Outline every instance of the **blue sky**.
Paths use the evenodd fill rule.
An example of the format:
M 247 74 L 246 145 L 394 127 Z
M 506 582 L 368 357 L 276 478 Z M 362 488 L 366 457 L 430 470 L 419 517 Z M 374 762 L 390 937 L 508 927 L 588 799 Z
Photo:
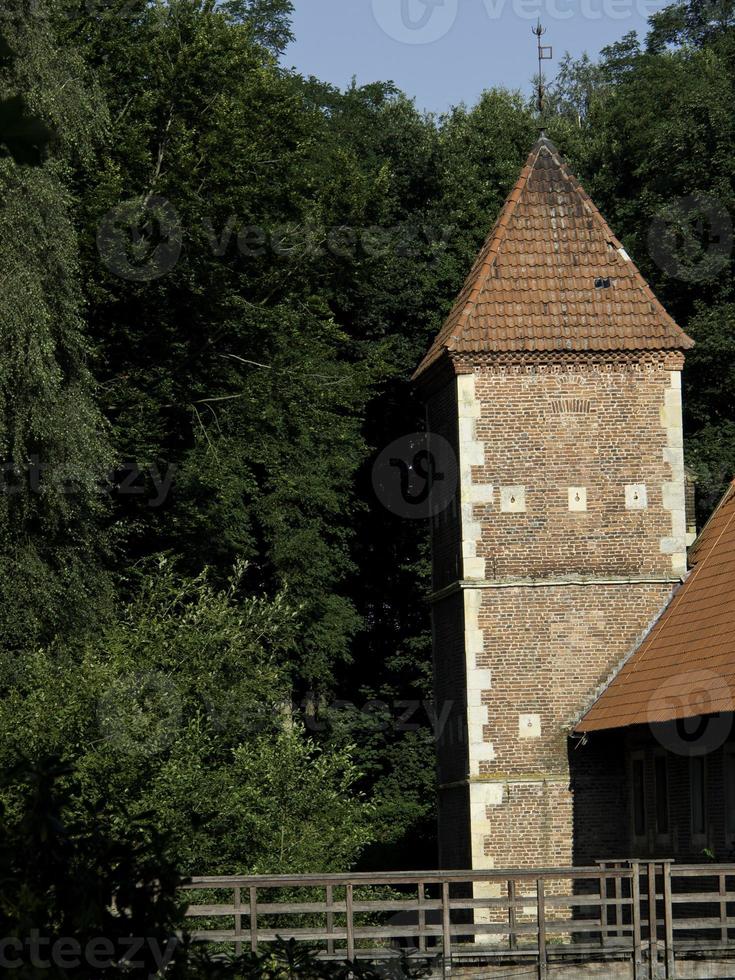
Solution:
M 544 43 L 553 46 L 553 59 L 544 63 L 547 76 L 552 78 L 560 57 L 566 50 L 577 56 L 586 50 L 591 56 L 632 29 L 645 35 L 647 15 L 665 5 L 665 0 L 295 0 L 294 31 L 297 39 L 285 53 L 284 62 L 305 74 L 311 74 L 344 88 L 354 74 L 360 84 L 378 80 L 393 80 L 424 109 L 440 112 L 459 102 L 474 103 L 482 90 L 497 84 L 529 92 L 536 67 L 536 41 L 530 30 L 539 15 L 547 30 Z

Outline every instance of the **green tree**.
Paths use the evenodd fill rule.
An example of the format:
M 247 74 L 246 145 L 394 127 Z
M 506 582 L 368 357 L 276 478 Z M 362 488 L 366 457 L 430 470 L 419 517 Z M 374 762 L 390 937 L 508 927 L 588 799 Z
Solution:
M 59 780 L 67 790 L 66 812 L 79 830 L 99 828 L 113 840 L 124 833 L 128 819 L 144 820 L 165 844 L 167 857 L 184 873 L 306 872 L 348 869 L 367 840 L 367 807 L 353 789 L 358 776 L 348 745 L 328 750 L 312 743 L 292 718 L 287 678 L 280 664 L 298 634 L 298 618 L 281 596 L 272 601 L 242 595 L 239 575 L 221 592 L 201 576 L 192 580 L 176 576 L 164 562 L 145 576 L 140 594 L 104 630 L 71 648 L 59 646 L 4 660 L 0 719 L 0 756 L 4 769 L 23 756 L 35 764 L 53 757 L 70 772 Z M 24 786 L 5 786 L 4 799 L 8 821 L 23 808 Z
M 590 192 L 669 311 L 698 344 L 687 356 L 684 398 L 687 460 L 699 477 L 700 522 L 705 519 L 735 470 L 735 460 L 730 449 L 735 413 L 731 392 L 730 362 L 733 291 L 733 217 L 735 206 L 732 99 L 735 92 L 731 47 L 732 31 L 703 28 L 707 7 L 694 3 L 666 9 L 652 18 L 647 48 L 642 51 L 632 35 L 605 51 L 593 71 L 587 61 L 568 65 L 558 91 L 562 148 L 570 145 L 573 159 Z M 575 133 L 564 127 L 565 106 L 573 105 L 577 88 L 589 81 L 586 110 Z M 675 13 L 683 28 L 661 35 Z
M 104 107 L 79 56 L 58 44 L 44 5 L 36 5 L 35 17 L 26 16 L 21 0 L 4 5 L 2 21 L 3 55 L 0 61 L 0 102 L 22 107 L 20 128 L 5 114 L 7 155 L 0 155 L 0 259 L 5 275 L 0 317 L 3 352 L 0 362 L 0 459 L 3 469 L 0 493 L 0 548 L 3 558 L 0 576 L 0 643 L 6 650 L 68 634 L 92 624 L 102 614 L 108 589 L 102 567 L 100 482 L 112 462 L 101 416 L 94 402 L 95 390 L 87 365 L 89 351 L 83 328 L 78 249 L 70 188 L 73 166 L 90 157 L 105 118 Z
M 294 38 L 291 29 L 291 18 L 293 11 L 293 0 L 226 0 L 221 6 L 234 21 L 245 23 L 251 31 L 254 39 L 276 54 L 281 54 Z
M 343 586 L 351 567 L 348 541 L 353 513 L 352 480 L 364 452 L 359 423 L 372 379 L 372 370 L 336 319 L 322 290 L 308 276 L 321 228 L 314 220 L 312 157 L 320 115 L 254 36 L 249 21 L 195 0 L 177 0 L 164 5 L 142 5 L 115 23 L 82 16 L 66 29 L 82 38 L 106 96 L 111 120 L 105 153 L 79 179 L 83 187 L 84 271 L 102 406 L 111 424 L 113 443 L 120 456 L 176 474 L 172 490 L 161 508 L 148 507 L 148 495 L 118 501 L 117 517 L 124 522 L 126 552 L 134 557 L 170 549 L 193 574 L 206 564 L 223 574 L 236 558 L 250 561 L 250 583 L 275 593 L 286 583 L 303 607 L 303 628 L 293 652 L 294 682 L 329 683 L 336 663 L 349 657 L 349 640 L 360 622 Z

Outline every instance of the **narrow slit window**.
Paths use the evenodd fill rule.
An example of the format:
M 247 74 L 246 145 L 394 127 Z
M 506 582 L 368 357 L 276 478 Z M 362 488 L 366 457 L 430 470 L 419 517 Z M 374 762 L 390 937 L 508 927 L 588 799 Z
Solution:
M 695 757 L 691 759 L 690 778 L 691 810 L 692 834 L 697 837 L 704 837 L 706 832 L 706 782 L 705 761 L 704 757 Z
M 729 837 L 735 838 L 735 752 L 729 751 L 725 754 L 725 782 L 727 833 Z
M 633 830 L 636 837 L 645 837 L 646 829 L 645 783 L 644 759 L 639 757 L 632 760 L 632 793 L 633 815 Z
M 655 781 L 656 803 L 656 830 L 659 835 L 669 834 L 669 805 L 668 772 L 667 757 L 658 754 L 655 758 Z

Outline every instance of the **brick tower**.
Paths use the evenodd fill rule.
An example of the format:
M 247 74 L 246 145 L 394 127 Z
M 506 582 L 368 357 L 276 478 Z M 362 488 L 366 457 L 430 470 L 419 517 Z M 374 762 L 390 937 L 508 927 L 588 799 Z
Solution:
M 440 808 L 440 859 L 443 867 L 488 868 L 570 865 L 580 856 L 574 824 L 574 778 L 569 733 L 572 723 L 665 605 L 686 568 L 685 486 L 681 413 L 681 368 L 691 341 L 662 308 L 623 247 L 544 136 L 533 149 L 444 326 L 415 374 L 427 406 L 428 429 L 448 439 L 457 455 L 460 476 L 456 501 L 433 520 L 433 620 L 435 688 L 439 711 L 452 707 L 439 742 Z

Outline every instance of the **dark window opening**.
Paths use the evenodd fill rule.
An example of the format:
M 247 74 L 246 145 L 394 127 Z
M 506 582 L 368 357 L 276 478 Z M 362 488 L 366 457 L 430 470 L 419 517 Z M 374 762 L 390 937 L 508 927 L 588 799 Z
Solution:
M 640 837 L 645 836 L 646 828 L 645 793 L 645 784 L 644 759 L 634 759 L 632 765 L 633 820 L 633 827 L 635 836 Z
M 669 804 L 667 760 L 665 756 L 655 756 L 655 764 L 656 820 L 656 829 L 658 834 L 669 834 Z
M 735 837 L 735 753 L 729 752 L 725 754 L 725 783 L 726 805 L 727 834 Z
M 597 277 L 594 282 L 595 288 L 599 289 L 604 288 L 610 288 L 611 284 L 611 281 L 609 277 Z
M 692 835 L 704 836 L 706 832 L 706 802 L 705 798 L 706 786 L 705 759 L 701 757 L 695 757 L 691 759 L 690 780 Z

